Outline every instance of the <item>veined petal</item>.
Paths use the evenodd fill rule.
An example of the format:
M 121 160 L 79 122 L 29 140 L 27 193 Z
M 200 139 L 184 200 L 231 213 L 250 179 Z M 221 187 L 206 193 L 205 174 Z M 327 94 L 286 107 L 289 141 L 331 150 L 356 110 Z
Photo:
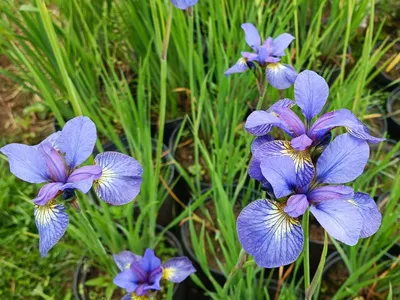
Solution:
M 61 133 L 61 131 L 58 131 L 53 133 L 45 139 L 39 144 L 34 146 L 34 147 L 38 148 L 42 145 L 48 143 L 55 149 L 57 150 L 58 148 L 58 139 Z
M 196 271 L 191 261 L 186 257 L 176 257 L 178 258 L 173 258 L 164 263 L 162 267 L 163 273 L 162 278 L 175 283 L 179 283 L 183 281 L 189 276 Z
M 267 134 L 268 135 L 259 136 L 254 139 L 251 145 L 251 150 L 253 154 L 256 151 L 258 147 L 267 142 L 273 141 L 274 140 L 273 137 Z
M 34 146 L 30 146 L 22 144 L 8 144 L 0 149 L 0 152 L 7 156 L 10 166 L 10 172 L 20 179 L 30 183 L 43 183 L 49 179 L 49 174 L 47 166 L 47 161 L 45 155 L 41 152 Z
M 41 206 L 35 205 L 34 213 L 35 221 L 39 234 L 39 246 L 40 252 L 42 257 L 46 256 L 49 250 L 59 241 L 66 231 L 67 227 L 69 223 L 69 218 L 65 210 L 66 209 L 64 205 L 56 204 L 55 201 L 50 201 L 45 205 Z
M 265 157 L 269 157 L 271 156 L 275 157 L 285 155 L 283 156 L 288 156 L 293 160 L 296 172 L 297 177 L 296 182 L 296 187 L 303 187 L 308 185 L 311 181 L 314 176 L 315 170 L 308 150 L 303 151 L 299 151 L 291 147 L 290 141 L 271 141 L 262 145 L 254 152 L 253 156 L 261 162 Z
M 73 189 L 77 189 L 84 193 L 88 192 L 92 186 L 94 181 L 100 178 L 102 174 L 102 167 L 94 165 L 92 166 L 85 166 L 74 170 L 68 178 L 66 185 L 65 183 L 65 188 Z
M 352 137 L 351 135 L 346 133 L 335 138 L 328 146 L 318 159 L 317 164 L 317 180 L 322 183 L 340 184 L 349 182 L 357 178 L 363 171 L 369 157 L 369 146 L 365 141 Z
M 309 203 L 306 195 L 302 194 L 295 194 L 297 195 L 292 195 L 288 200 L 285 207 L 284 208 L 284 212 L 288 214 L 290 216 L 296 218 L 304 214 L 307 209 L 309 205 Z
M 135 273 L 130 269 L 126 269 L 120 273 L 116 275 L 117 276 L 113 279 L 113 283 L 119 287 L 124 288 L 129 293 L 135 292 L 138 286 L 139 279 Z
M 283 56 L 285 55 L 284 51 L 287 49 L 291 42 L 295 39 L 293 35 L 286 33 L 284 33 L 280 35 L 273 40 L 272 49 L 272 54 L 275 56 Z
M 293 139 L 292 138 L 291 144 L 292 148 L 293 148 L 298 151 L 303 151 L 307 149 L 311 145 L 313 141 L 305 134 L 303 134 L 299 136 Z
M 261 171 L 260 162 L 260 161 L 254 158 L 253 158 L 250 163 L 248 171 L 249 176 L 254 179 L 260 182 L 262 186 L 262 189 L 266 191 L 271 194 L 273 194 L 273 190 L 272 187 L 268 181 L 266 180 Z
M 56 198 L 56 197 L 61 193 L 59 192 L 64 190 L 64 184 L 59 182 L 54 182 L 56 183 L 48 183 L 43 186 L 40 190 L 37 197 L 33 200 L 34 203 L 38 205 L 42 206 L 46 204 L 50 201 Z
M 113 258 L 117 265 L 120 270 L 122 271 L 130 268 L 131 263 L 135 262 L 141 259 L 142 257 L 135 254 L 129 251 L 123 251 L 118 254 L 115 254 L 114 253 Z
M 87 160 L 88 157 L 92 154 L 97 137 L 96 128 L 94 123 L 87 117 L 79 116 L 81 117 L 76 117 L 67 122 L 61 132 L 57 140 L 57 145 L 60 152 L 65 154 L 65 159 L 69 168 L 73 169 L 80 164 Z
M 295 81 L 297 76 L 297 73 L 294 68 L 289 65 L 278 63 L 274 64 L 268 64 L 266 71 L 267 80 L 273 87 L 281 90 L 289 88 Z
M 335 111 L 326 113 L 316 120 L 316 121 L 312 126 L 310 130 L 310 136 L 317 138 L 320 138 L 328 132 L 336 127 L 342 126 L 345 127 L 348 132 L 355 137 L 366 141 L 372 143 L 377 143 L 386 140 L 382 138 L 378 138 L 374 137 L 369 134 L 369 130 L 350 110 L 346 109 L 342 109 Z
M 234 73 L 241 73 L 247 71 L 249 68 L 247 61 L 248 61 L 247 58 L 241 57 L 234 65 L 224 72 L 224 76 L 228 76 Z
M 301 253 L 303 245 L 303 231 L 299 222 L 283 212 L 282 208 L 278 202 L 270 200 L 256 200 L 245 207 L 237 219 L 237 231 L 240 243 L 245 251 L 254 257 L 256 262 L 260 267 L 273 268 L 293 263 Z
M 142 174 L 143 170 L 140 164 L 136 160 L 129 156 L 116 152 L 105 152 L 96 156 L 95 163 L 102 168 L 102 175 L 95 183 L 95 190 L 100 199 L 108 203 L 115 205 L 123 205 L 133 200 L 139 192 L 142 181 Z
M 355 206 L 344 200 L 337 200 L 325 200 L 313 203 L 310 207 L 310 210 L 322 227 L 334 238 L 350 246 L 357 244 L 359 238 L 363 223 L 361 215 Z
M 307 197 L 310 202 L 316 202 L 326 200 L 346 200 L 353 199 L 354 195 L 354 190 L 350 187 L 341 185 L 339 186 L 331 186 L 327 185 L 329 186 L 324 186 L 313 189 L 311 192 L 307 193 Z
M 266 112 L 268 111 L 259 110 L 251 113 L 248 117 L 245 124 L 245 129 L 250 133 L 256 136 L 263 136 L 269 133 L 274 126 L 280 128 L 284 131 L 290 134 L 290 130 L 286 126 L 286 124 L 282 122 L 279 118 L 272 113 Z
M 245 39 L 247 44 L 256 51 L 258 51 L 259 48 L 261 43 L 261 39 L 258 31 L 254 25 L 250 23 L 245 23 L 241 25 L 241 27 L 245 33 Z
M 197 0 L 171 0 L 174 6 L 179 9 L 184 10 L 188 9 L 188 8 L 193 6 L 199 1 Z
M 271 185 L 273 189 L 276 198 L 284 197 L 290 194 L 295 190 L 296 186 L 296 173 L 295 166 L 293 161 L 290 157 L 286 156 L 269 156 L 261 159 L 261 170 L 263 175 L 266 179 Z
M 297 137 L 302 135 L 305 134 L 306 130 L 304 124 L 296 114 L 289 108 L 279 107 L 275 107 L 273 110 L 277 117 L 283 121 L 286 124 L 290 131 L 292 135 L 293 136 Z
M 359 192 L 354 195 L 354 199 L 348 200 L 348 202 L 356 207 L 360 213 L 362 217 L 362 224 L 363 222 L 362 229 L 360 235 L 361 238 L 366 238 L 376 233 L 381 225 L 382 216 L 375 202 L 368 194 Z
M 306 70 L 298 74 L 294 85 L 295 99 L 296 103 L 301 109 L 309 123 L 313 117 L 320 113 L 326 102 L 329 94 L 329 88 L 326 82 L 323 77 L 312 71 Z

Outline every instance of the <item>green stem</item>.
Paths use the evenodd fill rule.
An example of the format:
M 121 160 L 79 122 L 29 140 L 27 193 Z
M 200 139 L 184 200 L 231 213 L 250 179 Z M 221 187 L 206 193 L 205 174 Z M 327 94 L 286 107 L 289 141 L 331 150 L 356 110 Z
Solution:
M 242 269 L 243 265 L 245 263 L 246 255 L 246 251 L 245 253 L 244 249 L 241 249 L 236 265 L 233 268 L 229 274 L 225 283 L 223 287 L 223 291 L 225 296 L 227 296 L 227 292 L 230 285 L 234 277 L 239 270 Z
M 310 275 L 309 254 L 309 212 L 308 208 L 306 212 L 303 216 L 303 220 L 304 240 L 304 249 L 303 253 L 304 261 L 303 259 L 304 271 L 304 289 L 306 290 L 310 285 Z
M 328 235 L 326 231 L 325 232 L 324 243 L 323 250 L 322 252 L 320 261 L 316 272 L 309 287 L 309 288 L 306 289 L 305 294 L 306 300 L 311 300 L 316 291 L 317 293 L 315 298 L 318 299 L 318 297 L 319 289 L 322 277 L 323 270 L 325 265 L 327 253 L 328 251 Z

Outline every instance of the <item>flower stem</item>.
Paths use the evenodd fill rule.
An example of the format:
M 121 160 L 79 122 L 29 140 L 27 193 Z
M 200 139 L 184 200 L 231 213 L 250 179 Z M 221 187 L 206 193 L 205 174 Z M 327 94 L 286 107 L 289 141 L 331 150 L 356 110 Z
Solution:
M 242 269 L 246 259 L 246 252 L 243 250 L 245 249 L 241 249 L 236 265 L 233 268 L 229 274 L 225 283 L 223 287 L 223 291 L 225 296 L 227 296 L 227 293 L 229 286 L 231 283 L 234 277 L 239 270 Z
M 109 256 L 108 255 L 103 245 L 98 237 L 98 235 L 89 221 L 84 210 L 85 209 L 82 209 L 79 214 L 81 217 L 81 221 L 82 219 L 84 224 L 86 228 L 86 229 L 97 245 L 96 249 L 100 249 L 99 257 L 101 261 L 102 261 L 109 271 L 114 272 L 114 268 Z
M 303 220 L 304 240 L 304 250 L 303 254 L 304 260 L 303 259 L 304 273 L 304 289 L 306 290 L 310 285 L 310 275 L 309 254 L 309 212 L 308 208 L 306 212 L 303 216 Z

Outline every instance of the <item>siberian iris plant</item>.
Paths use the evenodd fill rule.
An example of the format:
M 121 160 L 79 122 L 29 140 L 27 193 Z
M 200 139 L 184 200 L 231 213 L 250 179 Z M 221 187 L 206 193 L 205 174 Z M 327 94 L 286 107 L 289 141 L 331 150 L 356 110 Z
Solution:
M 114 278 L 114 284 L 125 289 L 129 293 L 122 298 L 123 300 L 138 299 L 148 299 L 149 292 L 161 290 L 160 282 L 163 279 L 170 281 L 174 283 L 179 283 L 186 279 L 189 275 L 195 272 L 193 265 L 187 257 L 180 257 L 172 258 L 163 264 L 161 264 L 161 260 L 155 255 L 153 249 L 146 249 L 143 257 L 136 255 L 129 251 L 125 251 L 113 256 L 116 263 L 121 272 Z
M 261 182 L 263 186 L 275 199 L 257 200 L 246 206 L 239 216 L 237 222 L 237 230 L 240 241 L 245 251 L 253 256 L 259 266 L 271 268 L 289 264 L 295 261 L 302 251 L 304 239 L 299 219 L 308 209 L 331 236 L 348 245 L 355 245 L 359 238 L 369 237 L 377 231 L 381 222 L 381 216 L 373 199 L 367 194 L 354 191 L 351 187 L 343 185 L 357 178 L 363 171 L 369 157 L 369 147 L 367 142 L 377 143 L 383 140 L 370 136 L 367 129 L 350 111 L 342 109 L 324 114 L 311 125 L 311 121 L 322 109 L 328 97 L 329 89 L 324 79 L 312 71 L 304 71 L 298 75 L 295 84 L 295 101 L 284 99 L 279 101 L 266 111 L 256 111 L 251 114 L 246 123 L 246 130 L 257 136 L 252 145 L 253 158 L 249 168 L 249 175 Z M 268 134 L 273 126 L 278 127 L 292 137 L 291 141 L 274 140 Z M 349 132 L 338 136 L 331 142 L 331 129 L 343 125 Z M 305 125 L 290 108 L 297 104 L 305 117 Z
M 297 73 L 292 66 L 280 63 L 281 57 L 285 55 L 285 50 L 290 44 L 294 40 L 293 36 L 287 33 L 282 34 L 275 38 L 269 37 L 261 44 L 261 38 L 258 31 L 253 24 L 246 23 L 241 26 L 245 33 L 245 39 L 247 43 L 256 53 L 244 52 L 241 53 L 242 57 L 230 68 L 225 73 L 227 76 L 234 73 L 241 73 L 251 68 L 255 67 L 255 62 L 263 69 L 265 69 L 267 80 L 272 86 L 278 89 L 285 89 L 290 87 L 294 82 L 297 76 Z
M 374 201 L 367 193 L 355 193 L 351 187 L 343 185 L 357 178 L 363 171 L 369 157 L 369 147 L 367 143 L 346 133 L 335 138 L 327 147 L 317 160 L 315 173 L 305 185 L 300 185 L 296 177 L 296 169 L 295 162 L 287 155 L 262 157 L 260 165 L 262 174 L 270 184 L 274 195 L 281 201 L 269 200 L 257 200 L 246 206 L 237 219 L 237 228 L 239 239 L 245 251 L 254 256 L 255 260 L 259 266 L 271 268 L 289 264 L 295 261 L 301 253 L 303 245 L 303 232 L 298 217 L 304 214 L 308 207 L 317 220 L 332 237 L 348 245 L 355 245 L 359 239 L 368 237 L 377 231 L 381 222 L 381 215 Z
M 41 188 L 37 196 L 33 201 L 35 205 L 34 212 L 35 220 L 39 235 L 39 248 L 42 256 L 46 256 L 48 252 L 63 236 L 69 223 L 69 218 L 64 205 L 56 202 L 57 197 L 62 195 L 65 200 L 74 196 L 76 190 L 86 193 L 93 187 L 100 199 L 110 204 L 117 205 L 125 204 L 133 200 L 139 192 L 142 180 L 142 167 L 136 160 L 126 155 L 116 152 L 106 152 L 96 155 L 94 165 L 77 167 L 86 161 L 92 153 L 97 137 L 95 124 L 89 118 L 80 116 L 68 121 L 62 130 L 54 133 L 48 137 L 38 145 L 32 146 L 21 144 L 11 144 L 4 146 L 0 150 L 8 158 L 11 172 L 18 178 L 30 183 L 45 183 Z
M 171 0 L 173 5 L 177 8 L 183 10 L 185 10 L 195 5 L 198 1 L 199 0 Z
M 298 185 L 303 187 L 311 180 L 314 173 L 312 158 L 320 154 L 329 143 L 331 139 L 331 130 L 340 126 L 344 127 L 348 133 L 356 138 L 372 143 L 377 143 L 384 140 L 370 135 L 367 127 L 350 111 L 346 109 L 341 109 L 323 114 L 312 124 L 312 119 L 320 113 L 326 102 L 329 94 L 329 88 L 325 80 L 315 72 L 306 70 L 299 74 L 294 84 L 295 101 L 288 99 L 279 100 L 266 111 L 262 110 L 252 112 L 246 121 L 245 128 L 248 132 L 256 136 L 252 146 L 253 157 L 250 164 L 249 173 L 250 177 L 259 180 L 267 190 L 270 190 L 268 182 L 263 176 L 260 169 L 260 158 L 268 156 L 278 156 L 285 155 L 291 157 L 295 163 Z M 291 141 L 273 140 L 269 133 L 273 127 L 278 127 L 291 137 Z M 290 109 L 295 105 L 299 106 L 305 118 L 305 123 Z

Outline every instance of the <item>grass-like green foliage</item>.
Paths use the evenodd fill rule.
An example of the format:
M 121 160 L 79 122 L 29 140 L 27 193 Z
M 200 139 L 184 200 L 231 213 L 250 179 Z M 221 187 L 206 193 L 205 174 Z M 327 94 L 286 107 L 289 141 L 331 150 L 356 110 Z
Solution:
M 237 198 L 244 204 L 256 198 L 246 190 L 255 188 L 255 183 L 248 178 L 247 171 L 252 137 L 244 131 L 243 124 L 249 109 L 267 107 L 277 100 L 285 97 L 293 99 L 293 88 L 279 92 L 268 86 L 264 95 L 259 95 L 253 74 L 249 72 L 226 78 L 223 72 L 239 58 L 240 52 L 248 50 L 240 24 L 253 22 L 263 37 L 289 32 L 296 37 L 282 62 L 292 64 L 297 70 L 314 69 L 330 81 L 330 96 L 325 111 L 348 107 L 363 120 L 373 105 L 383 105 L 382 93 L 370 90 L 368 86 L 379 72 L 389 64 L 389 60 L 376 70 L 376 65 L 396 40 L 379 40 L 383 27 L 374 27 L 375 1 L 306 0 L 286 1 L 216 1 L 200 0 L 193 10 L 193 15 L 171 8 L 170 1 L 127 1 L 51 0 L 46 7 L 42 0 L 32 0 L 29 4 L 8 0 L 0 3 L 2 14 L 0 21 L 0 52 L 8 56 L 19 70 L 15 75 L 2 70 L 26 88 L 39 95 L 50 109 L 59 125 L 76 115 L 85 114 L 96 123 L 99 136 L 97 147 L 100 151 L 105 141 L 111 141 L 121 151 L 131 155 L 140 161 L 144 169 L 143 185 L 137 201 L 140 213 L 134 217 L 135 203 L 113 208 L 100 202 L 100 208 L 89 204 L 87 197 L 79 196 L 81 207 L 95 231 L 95 236 L 81 217 L 70 209 L 71 219 L 68 236 L 77 242 L 71 249 L 78 255 L 87 254 L 107 275 L 96 283 L 108 287 L 107 296 L 113 293 L 111 279 L 117 270 L 110 259 L 97 244 L 103 243 L 108 254 L 127 249 L 140 254 L 144 248 L 158 244 L 162 235 L 155 230 L 157 214 L 168 193 L 162 182 L 167 181 L 162 146 L 164 120 L 185 116 L 184 124 L 177 135 L 177 142 L 189 133 L 193 141 L 194 166 L 190 171 L 176 161 L 172 162 L 192 191 L 194 201 L 192 206 L 181 213 L 167 228 L 172 228 L 183 220 L 189 223 L 191 241 L 202 270 L 212 282 L 215 291 L 207 291 L 197 275 L 191 277 L 212 299 L 264 299 L 270 297 L 267 290 L 272 273 L 256 267 L 253 261 L 249 260 L 227 285 L 221 286 L 209 272 L 209 257 L 221 250 L 223 259 L 215 260 L 219 268 L 227 277 L 235 266 L 240 252 L 240 245 L 237 238 L 234 208 Z M 394 184 L 400 180 L 392 157 L 399 149 L 399 144 L 391 152 L 372 156 L 367 169 L 354 185 L 355 189 L 376 194 L 378 188 L 391 189 L 390 201 L 386 204 L 382 227 L 376 235 L 351 248 L 336 244 L 350 272 L 349 278 L 336 294 L 336 299 L 345 299 L 354 296 L 376 283 L 376 291 L 391 290 L 393 300 L 399 293 L 399 268 L 391 270 L 386 276 L 380 277 L 396 261 L 384 258 L 385 252 L 399 239 L 398 210 L 400 191 Z M 280 289 L 280 299 L 296 299 L 296 294 L 302 286 L 302 257 Z M 196 208 L 202 209 L 207 198 L 214 202 L 216 219 L 209 218 L 209 213 L 203 209 L 204 221 L 190 217 Z M 201 182 L 201 174 L 197 169 L 209 173 L 211 186 L 205 194 Z M 14 224 L 24 224 L 25 218 L 17 218 L 15 212 L 5 204 L 2 212 L 13 216 Z M 151 121 L 160 123 L 155 148 L 150 128 Z M 163 42 L 168 34 L 168 11 L 172 11 L 169 48 Z M 64 255 L 59 244 L 50 255 Z M 348 55 L 349 45 L 357 56 L 353 62 Z M 366 18 L 368 27 L 362 32 L 358 27 Z M 16 206 L 27 214 L 32 227 L 32 214 L 24 208 Z M 3 183 L 15 193 L 14 181 Z M 45 275 L 30 266 L 29 270 L 41 277 Z M 124 147 L 121 137 L 126 137 L 129 147 Z M 209 247 L 204 251 L 204 245 L 217 245 L 217 249 Z M 197 232 L 195 224 L 201 224 L 201 231 Z M 29 199 L 30 193 L 25 193 L 24 199 Z M 217 231 L 205 230 L 210 226 Z

